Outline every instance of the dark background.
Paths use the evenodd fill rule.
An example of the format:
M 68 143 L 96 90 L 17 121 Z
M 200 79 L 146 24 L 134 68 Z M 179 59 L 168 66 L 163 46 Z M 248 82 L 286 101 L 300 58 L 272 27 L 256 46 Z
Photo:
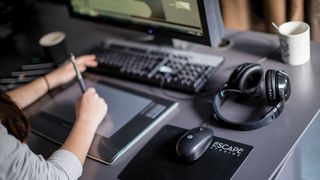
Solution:
M 4 67 L 6 68 L 1 68 L 0 77 L 6 77 L 13 71 L 19 70 L 20 66 L 24 64 L 47 62 L 49 61 L 44 58 L 44 53 L 38 44 L 38 40 L 44 32 L 37 26 L 39 19 L 39 11 L 35 7 L 38 2 L 46 2 L 39 0 L 0 0 L 0 67 Z M 47 2 L 55 4 L 62 4 L 68 2 L 64 0 L 52 0 Z

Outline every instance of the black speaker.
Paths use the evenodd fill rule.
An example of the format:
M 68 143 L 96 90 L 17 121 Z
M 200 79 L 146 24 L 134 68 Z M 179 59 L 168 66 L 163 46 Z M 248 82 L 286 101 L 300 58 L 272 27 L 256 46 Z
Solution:
M 250 130 L 259 128 L 265 126 L 269 124 L 279 116 L 284 108 L 284 105 L 290 96 L 291 91 L 291 87 L 290 80 L 287 74 L 283 71 L 276 70 L 270 69 L 266 72 L 264 77 L 264 71 L 260 64 L 249 63 L 245 63 L 240 65 L 234 70 L 225 86 L 216 93 L 213 98 L 213 115 L 216 121 L 224 125 L 229 128 L 240 130 Z M 266 98 L 269 104 L 273 106 L 262 118 L 253 121 L 247 122 L 239 122 L 231 121 L 223 117 L 220 112 L 220 108 L 229 96 L 246 95 L 252 97 L 259 97 Z

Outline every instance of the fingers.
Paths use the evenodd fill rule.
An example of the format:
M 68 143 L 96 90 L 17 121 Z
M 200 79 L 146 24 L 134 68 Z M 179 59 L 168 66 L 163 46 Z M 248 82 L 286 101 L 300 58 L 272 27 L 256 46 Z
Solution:
M 101 99 L 99 100 L 105 103 L 105 100 L 101 97 L 99 95 L 96 91 L 96 89 L 92 87 L 91 87 L 87 89 L 85 93 L 86 94 L 89 96 L 91 96 L 91 98 L 97 99 Z
M 76 63 L 78 68 L 80 72 L 84 72 L 87 68 L 87 67 L 91 67 L 93 68 L 97 66 L 98 64 L 98 62 L 96 60 L 96 56 L 94 55 L 83 55 L 76 58 Z M 67 68 L 73 68 L 71 62 L 66 65 L 66 66 L 70 66 Z
M 96 92 L 96 89 L 92 87 L 88 88 L 86 91 L 86 93 L 90 93 L 91 94 Z
M 91 98 L 96 100 L 100 98 L 102 99 L 96 91 L 96 89 L 92 87 L 91 87 L 87 89 L 84 95 Z
M 92 54 L 93 55 L 83 55 L 78 57 L 77 60 L 78 61 L 85 61 L 90 60 L 88 61 L 93 60 L 97 59 L 96 58 L 96 56 Z
M 100 97 L 98 93 L 97 93 L 95 88 L 91 87 L 87 89 L 84 94 L 82 99 L 85 100 L 91 99 L 89 100 L 94 101 L 96 101 L 97 102 L 102 99 L 104 100 L 104 99 Z
M 96 60 L 96 56 L 94 55 L 85 55 L 81 56 L 77 58 L 77 62 L 78 66 L 91 67 L 95 67 L 99 64 L 98 63 Z

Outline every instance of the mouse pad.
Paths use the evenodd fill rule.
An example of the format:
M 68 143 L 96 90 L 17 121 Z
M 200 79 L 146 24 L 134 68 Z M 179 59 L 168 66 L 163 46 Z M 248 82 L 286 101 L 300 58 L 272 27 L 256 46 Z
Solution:
M 230 179 L 241 165 L 252 150 L 252 146 L 232 141 L 218 137 L 214 137 L 213 141 L 204 155 L 194 162 L 190 162 L 184 161 L 175 154 L 175 147 L 176 143 L 180 137 L 186 130 L 181 128 L 169 125 L 166 125 L 144 146 L 119 175 L 119 179 L 128 180 L 173 180 L 208 180 L 217 179 L 221 180 L 226 179 Z

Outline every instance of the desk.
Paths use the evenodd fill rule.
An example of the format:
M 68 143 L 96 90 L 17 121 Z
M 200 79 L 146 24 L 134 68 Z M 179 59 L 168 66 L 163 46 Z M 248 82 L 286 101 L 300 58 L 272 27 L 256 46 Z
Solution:
M 255 148 L 234 176 L 234 179 L 266 179 L 275 177 L 289 156 L 295 148 L 300 138 L 307 130 L 310 124 L 317 118 L 320 105 L 320 93 L 317 92 L 320 88 L 320 81 L 316 78 L 320 77 L 320 45 L 312 42 L 311 47 L 311 61 L 307 64 L 295 67 L 286 65 L 280 61 L 279 53 L 273 56 L 261 64 L 264 69 L 282 69 L 286 71 L 290 77 L 292 85 L 292 92 L 283 112 L 276 121 L 266 127 L 251 131 L 236 131 L 219 127 L 212 126 L 216 135 L 228 139 L 251 145 Z M 35 45 L 41 35 L 54 30 L 61 30 L 66 32 L 68 49 L 76 54 L 82 53 L 98 43 L 109 37 L 120 37 L 128 38 L 136 36 L 140 34 L 118 29 L 80 20 L 70 19 L 65 6 L 40 3 L 35 5 L 36 16 L 36 20 L 31 22 L 30 26 L 32 31 L 26 33 L 32 34 L 28 39 L 30 44 Z M 200 101 L 179 101 L 179 112 L 166 119 L 166 122 L 161 123 L 150 132 L 122 157 L 115 166 L 108 166 L 97 162 L 91 159 L 87 159 L 81 179 L 116 179 L 120 172 L 148 140 L 166 123 L 186 128 L 192 128 L 201 124 L 203 120 L 207 120 L 211 116 L 210 111 L 210 104 L 211 98 L 207 97 Z M 226 60 L 220 69 L 215 73 L 214 78 L 211 83 L 211 87 L 217 87 L 222 85 L 228 78 L 234 67 L 244 62 L 254 62 L 272 52 L 279 44 L 276 36 L 262 33 L 252 32 L 235 32 L 229 31 L 225 36 L 231 40 L 233 45 L 229 50 L 223 51 L 215 50 L 211 48 L 199 45 L 194 46 L 192 50 L 209 54 L 214 54 L 224 56 Z M 54 151 L 58 146 L 32 133 L 29 143 L 31 148 L 37 153 L 47 155 Z M 160 96 L 166 97 L 159 88 L 146 85 L 117 79 L 104 76 L 104 80 L 120 85 L 140 90 L 149 93 L 151 92 Z M 167 91 L 176 96 L 189 96 L 180 92 Z M 33 105 L 34 106 L 44 101 L 46 97 Z

